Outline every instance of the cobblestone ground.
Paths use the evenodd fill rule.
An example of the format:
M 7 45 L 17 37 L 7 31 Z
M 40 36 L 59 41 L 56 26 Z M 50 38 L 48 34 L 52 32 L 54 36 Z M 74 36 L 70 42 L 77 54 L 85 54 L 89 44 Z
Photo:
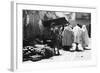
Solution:
M 61 50 L 60 51 L 61 55 L 59 56 L 54 56 L 48 59 L 44 59 L 40 61 L 37 62 L 56 62 L 69 61 L 74 61 L 87 60 L 91 59 L 91 50 L 86 50 L 82 52 L 72 52 Z
M 60 51 L 61 55 L 57 56 L 54 56 L 48 59 L 43 59 L 39 61 L 36 62 L 39 63 L 43 63 L 56 62 L 62 62 L 75 61 L 82 61 L 86 60 L 84 61 L 92 59 L 91 58 L 91 50 L 85 50 L 81 52 L 72 52 L 61 50 Z M 27 63 L 31 63 L 33 61 L 26 61 Z
M 90 60 L 91 59 L 91 49 L 82 51 L 81 52 L 75 51 L 76 52 L 64 51 L 64 50 L 60 50 L 60 53 L 61 55 L 58 56 L 54 56 L 48 59 L 42 59 L 42 60 L 36 62 L 39 62 L 39 63 L 48 63 L 48 62 L 63 62 L 64 61 L 65 62 L 65 61 L 80 61 L 81 60 L 81 61 L 84 61 L 84 60 Z M 91 44 L 91 41 L 90 41 L 89 49 Z M 32 61 L 26 61 L 26 62 L 32 62 Z M 90 39 L 91 40 L 91 39 Z
M 61 55 L 60 56 L 56 56 L 52 57 L 48 60 L 47 59 L 47 63 L 49 61 L 55 61 L 53 62 L 58 61 L 75 61 L 86 60 L 90 60 L 91 58 L 91 43 L 91 39 L 89 39 L 89 47 L 87 48 L 90 48 L 89 50 L 85 50 L 81 52 L 76 52 L 78 51 L 72 52 L 68 51 L 60 50 Z M 46 60 L 41 60 L 44 61 Z

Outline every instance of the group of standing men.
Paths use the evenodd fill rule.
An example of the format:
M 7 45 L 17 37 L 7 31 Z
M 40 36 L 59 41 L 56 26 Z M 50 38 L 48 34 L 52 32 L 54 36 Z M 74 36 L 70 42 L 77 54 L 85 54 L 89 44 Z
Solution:
M 65 50 L 76 51 L 74 50 L 83 51 L 85 49 L 87 49 L 85 48 L 89 46 L 89 39 L 88 32 L 86 26 L 87 25 L 82 25 L 82 26 L 81 28 L 79 24 L 76 25 L 76 26 L 72 28 L 72 25 L 67 25 L 69 26 L 64 27 L 64 31 L 62 33 L 62 45 Z

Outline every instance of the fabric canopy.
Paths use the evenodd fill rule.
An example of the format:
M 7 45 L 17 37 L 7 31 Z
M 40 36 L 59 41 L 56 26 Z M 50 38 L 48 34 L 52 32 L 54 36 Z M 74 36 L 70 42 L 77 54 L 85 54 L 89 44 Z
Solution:
M 70 23 L 64 18 L 66 17 L 62 17 L 60 18 L 49 20 L 43 21 L 44 28 L 45 27 L 51 27 L 53 24 L 54 26 L 61 25 L 67 25 L 65 24 Z

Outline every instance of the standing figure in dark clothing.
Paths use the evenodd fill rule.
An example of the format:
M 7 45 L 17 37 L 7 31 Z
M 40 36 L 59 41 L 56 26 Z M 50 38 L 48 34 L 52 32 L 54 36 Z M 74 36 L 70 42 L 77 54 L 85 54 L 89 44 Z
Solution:
M 60 55 L 59 48 L 60 47 L 59 42 L 59 31 L 58 27 L 54 26 L 56 27 L 51 28 L 51 33 L 52 39 L 52 43 L 55 53 L 55 55 Z

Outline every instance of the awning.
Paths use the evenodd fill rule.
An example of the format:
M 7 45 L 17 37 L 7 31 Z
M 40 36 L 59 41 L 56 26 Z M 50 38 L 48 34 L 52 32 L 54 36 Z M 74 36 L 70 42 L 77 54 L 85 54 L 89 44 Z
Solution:
M 49 20 L 43 21 L 44 28 L 45 27 L 51 27 L 52 25 L 56 26 L 63 25 L 67 25 L 65 24 L 70 23 L 64 18 L 66 17 L 62 17 L 60 18 Z

